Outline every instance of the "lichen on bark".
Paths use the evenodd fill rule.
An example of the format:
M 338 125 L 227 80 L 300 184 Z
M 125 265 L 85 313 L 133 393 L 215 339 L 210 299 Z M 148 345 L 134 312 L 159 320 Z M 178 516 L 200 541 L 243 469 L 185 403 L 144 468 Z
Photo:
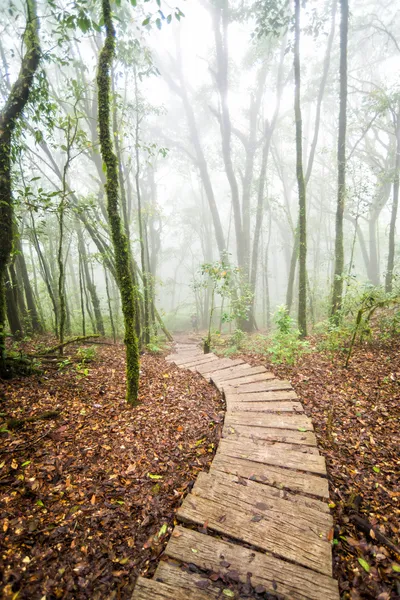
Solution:
M 6 375 L 5 348 L 5 327 L 6 315 L 5 292 L 5 279 L 8 261 L 12 250 L 13 232 L 13 211 L 11 177 L 11 149 L 13 134 L 18 120 L 27 104 L 32 86 L 35 73 L 38 67 L 40 59 L 39 26 L 37 11 L 36 0 L 26 0 L 27 20 L 24 36 L 25 51 L 18 76 L 12 87 L 6 103 L 0 113 L 0 228 L 1 232 L 0 241 L 0 376 Z
M 115 40 L 116 34 L 112 19 L 110 0 L 102 0 L 102 10 L 106 33 L 105 43 L 100 53 L 97 73 L 99 138 L 102 158 L 106 169 L 106 181 L 105 185 L 107 201 L 107 209 L 112 241 L 114 249 L 117 280 L 120 292 L 125 331 L 127 390 L 127 402 L 133 405 L 137 405 L 137 400 L 139 380 L 139 363 L 138 344 L 135 329 L 135 305 L 134 288 L 129 267 L 129 254 L 128 241 L 123 231 L 119 208 L 119 198 L 118 165 L 110 130 L 110 115 L 111 69 L 115 51 Z

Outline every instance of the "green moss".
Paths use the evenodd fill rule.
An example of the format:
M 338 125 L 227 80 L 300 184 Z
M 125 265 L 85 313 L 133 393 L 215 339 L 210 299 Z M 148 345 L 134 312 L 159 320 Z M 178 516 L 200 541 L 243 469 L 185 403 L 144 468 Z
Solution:
M 106 168 L 106 183 L 107 209 L 112 241 L 114 249 L 117 280 L 120 292 L 125 331 L 127 390 L 127 402 L 133 405 L 137 404 L 137 400 L 139 380 L 139 360 L 138 345 L 135 328 L 136 315 L 135 304 L 135 292 L 130 270 L 130 266 L 128 241 L 124 233 L 120 217 L 119 201 L 118 164 L 114 151 L 112 137 L 110 131 L 110 102 L 111 80 L 110 73 L 115 51 L 115 31 L 112 20 L 110 0 L 102 0 L 103 17 L 106 30 L 106 40 L 100 53 L 97 76 L 98 98 L 98 113 L 99 135 L 102 158 Z

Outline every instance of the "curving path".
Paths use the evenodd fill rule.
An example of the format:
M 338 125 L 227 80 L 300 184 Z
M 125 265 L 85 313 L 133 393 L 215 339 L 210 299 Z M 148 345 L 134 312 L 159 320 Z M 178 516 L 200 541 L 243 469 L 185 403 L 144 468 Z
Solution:
M 311 420 L 303 413 L 303 408 L 290 383 L 277 379 L 262 366 L 252 367 L 239 359 L 219 358 L 213 354 L 204 355 L 195 344 L 176 344 L 176 352 L 166 358 L 180 367 L 199 372 L 223 393 L 226 401 L 226 413 L 222 437 L 209 473 L 200 473 L 191 492 L 185 499 L 176 517 L 183 524 L 175 527 L 153 579 L 138 578 L 132 600 L 199 600 L 258 597 L 251 594 L 267 592 L 280 599 L 319 600 L 339 600 L 338 584 L 332 577 L 331 539 L 333 523 L 328 506 L 328 486 L 325 461 L 319 454 Z M 235 595 L 228 589 L 231 581 L 238 583 Z

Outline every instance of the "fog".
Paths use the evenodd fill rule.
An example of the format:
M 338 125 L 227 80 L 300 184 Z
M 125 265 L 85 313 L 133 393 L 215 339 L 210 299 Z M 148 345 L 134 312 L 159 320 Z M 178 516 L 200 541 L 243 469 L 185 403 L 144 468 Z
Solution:
M 299 193 L 296 151 L 294 56 L 294 2 L 216 2 L 188 0 L 175 7 L 154 2 L 137 3 L 121 0 L 112 6 L 117 45 L 112 69 L 111 116 L 110 129 L 117 159 L 121 226 L 129 240 L 131 269 L 140 314 L 145 314 L 148 301 L 153 337 L 162 322 L 171 332 L 208 328 L 211 310 L 213 328 L 218 331 L 269 329 L 277 307 L 285 304 L 296 320 L 301 292 L 298 270 Z M 40 25 L 41 60 L 35 75 L 32 91 L 12 139 L 13 246 L 4 270 L 8 327 L 14 335 L 29 333 L 33 328 L 60 333 L 60 295 L 65 295 L 67 334 L 97 332 L 122 337 L 123 323 L 105 186 L 107 173 L 100 150 L 96 75 L 104 36 L 100 2 L 39 2 L 37 8 Z M 310 331 L 331 314 L 333 281 L 342 280 L 342 310 L 348 298 L 368 286 L 385 286 L 388 293 L 396 287 L 399 252 L 398 240 L 390 232 L 396 222 L 400 157 L 400 12 L 395 2 L 352 0 L 349 7 L 343 238 L 343 268 L 335 274 L 338 191 L 338 145 L 341 78 L 340 62 L 342 2 L 310 0 L 300 10 L 300 103 L 302 122 L 302 166 L 306 192 L 306 316 Z M 1 102 L 4 107 L 21 65 L 26 14 L 25 3 L 0 0 L 0 25 Z M 392 248 L 394 267 L 387 262 Z

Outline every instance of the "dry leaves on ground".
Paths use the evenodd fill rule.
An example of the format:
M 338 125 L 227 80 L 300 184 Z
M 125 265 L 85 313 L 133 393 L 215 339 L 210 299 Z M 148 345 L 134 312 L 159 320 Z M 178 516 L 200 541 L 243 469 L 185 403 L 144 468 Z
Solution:
M 173 525 L 175 512 L 199 471 L 210 465 L 218 439 L 223 412 L 219 394 L 199 376 L 166 363 L 162 357 L 146 355 L 141 358 L 140 406 L 129 409 L 124 400 L 125 379 L 123 346 L 100 346 L 95 362 L 77 370 L 72 364 L 60 370 L 53 369 L 44 374 L 0 383 L 2 421 L 9 415 L 21 417 L 59 408 L 59 419 L 37 421 L 0 436 L 0 516 L 1 580 L 4 598 L 33 599 L 122 599 L 129 598 L 138 572 L 151 575 Z
M 344 358 L 339 353 L 334 360 L 324 352 L 303 355 L 294 367 L 269 364 L 263 356 L 253 354 L 242 356 L 248 363 L 264 365 L 279 377 L 290 379 L 315 427 L 319 447 L 327 461 L 332 510 L 336 525 L 334 544 L 334 574 L 338 579 L 343 599 L 360 600 L 398 600 L 400 596 L 400 555 L 377 540 L 374 530 L 364 533 L 352 520 L 355 511 L 399 548 L 400 539 L 400 358 L 397 343 L 377 344 L 357 347 L 348 369 L 344 369 Z

